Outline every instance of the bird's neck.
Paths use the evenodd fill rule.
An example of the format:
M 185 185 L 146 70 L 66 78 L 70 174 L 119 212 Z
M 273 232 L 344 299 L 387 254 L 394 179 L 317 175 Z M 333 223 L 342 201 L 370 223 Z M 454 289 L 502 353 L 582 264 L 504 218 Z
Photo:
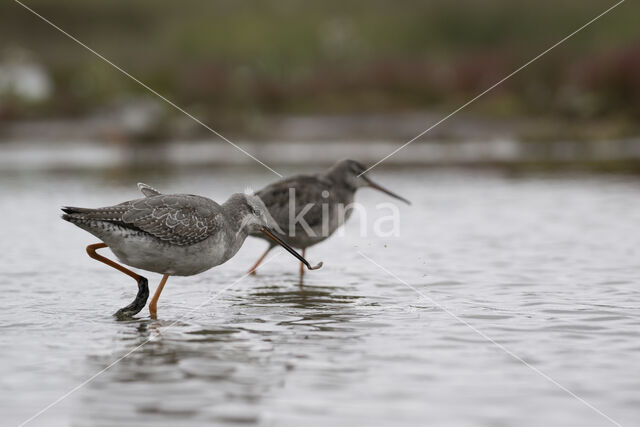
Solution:
M 228 224 L 227 229 L 234 234 L 243 233 L 244 231 L 245 237 L 248 233 L 246 231 L 246 223 L 245 218 L 247 217 L 248 209 L 247 205 L 242 203 L 237 203 L 228 201 L 222 205 L 224 215 L 226 220 Z
M 358 188 L 352 185 L 348 180 L 344 179 L 344 175 L 341 171 L 331 168 L 322 175 L 323 178 L 331 182 L 334 188 L 338 189 L 344 189 L 344 191 L 348 191 L 354 193 Z
M 344 202 L 348 202 L 353 200 L 357 187 L 353 186 L 349 181 L 344 179 L 344 175 L 338 171 L 331 169 L 324 173 L 322 177 L 332 183 L 332 193 L 340 200 Z
M 244 217 L 237 207 L 237 206 L 223 206 L 223 212 L 226 224 L 225 231 L 225 239 L 227 242 L 227 249 L 225 254 L 225 258 L 229 259 L 234 256 L 243 244 L 248 234 L 248 229 L 241 219 Z

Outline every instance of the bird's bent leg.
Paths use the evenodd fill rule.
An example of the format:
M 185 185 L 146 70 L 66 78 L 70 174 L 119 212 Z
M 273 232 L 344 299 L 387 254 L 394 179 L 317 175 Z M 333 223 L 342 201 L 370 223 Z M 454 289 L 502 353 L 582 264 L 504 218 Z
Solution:
M 255 275 L 257 267 L 260 265 L 266 256 L 274 247 L 273 245 L 270 245 L 260 258 L 257 261 L 250 269 L 247 274 Z
M 92 258 L 110 266 L 126 274 L 136 280 L 138 285 L 138 292 L 133 302 L 117 311 L 114 315 L 119 318 L 128 317 L 135 315 L 143 309 L 149 296 L 148 282 L 146 278 L 107 258 L 98 254 L 95 250 L 107 247 L 107 245 L 103 243 L 98 243 L 87 246 L 86 250 L 88 255 Z
M 155 292 L 149 305 L 149 310 L 151 318 L 154 319 L 157 317 L 157 303 L 161 293 L 166 283 L 169 276 L 168 274 L 164 274 Z

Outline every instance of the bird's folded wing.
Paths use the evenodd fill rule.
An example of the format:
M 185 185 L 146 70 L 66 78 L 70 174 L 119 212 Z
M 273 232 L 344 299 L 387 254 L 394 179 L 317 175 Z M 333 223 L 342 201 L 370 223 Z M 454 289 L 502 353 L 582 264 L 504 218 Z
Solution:
M 185 246 L 197 243 L 209 237 L 220 229 L 220 207 L 213 201 L 204 197 L 188 195 L 157 195 L 133 201 L 128 204 L 127 209 L 121 214 L 121 221 L 168 243 L 180 246 Z

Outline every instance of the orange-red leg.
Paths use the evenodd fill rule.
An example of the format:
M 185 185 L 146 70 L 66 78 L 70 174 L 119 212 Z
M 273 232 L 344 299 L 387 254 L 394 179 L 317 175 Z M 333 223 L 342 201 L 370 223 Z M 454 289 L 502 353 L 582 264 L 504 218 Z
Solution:
M 114 314 L 118 317 L 129 317 L 135 315 L 144 308 L 149 295 L 148 282 L 146 278 L 107 258 L 98 254 L 95 250 L 107 247 L 107 245 L 103 243 L 98 243 L 87 246 L 86 250 L 88 255 L 92 258 L 112 267 L 126 274 L 136 280 L 138 284 L 138 292 L 133 302 L 127 306 L 119 310 Z
M 157 315 L 157 303 L 161 293 L 169 277 L 169 274 L 164 274 L 159 284 L 149 305 L 149 310 L 151 318 L 155 319 Z
M 257 261 L 250 269 L 248 273 L 255 276 L 257 267 L 260 265 L 267 255 L 273 248 L 275 246 L 271 245 L 270 245 L 260 258 Z
M 137 281 L 142 277 L 136 273 L 117 263 L 101 255 L 97 254 L 96 250 L 107 247 L 107 245 L 103 243 L 98 243 L 87 246 L 86 251 L 90 257 L 106 264 L 128 275 L 133 278 Z

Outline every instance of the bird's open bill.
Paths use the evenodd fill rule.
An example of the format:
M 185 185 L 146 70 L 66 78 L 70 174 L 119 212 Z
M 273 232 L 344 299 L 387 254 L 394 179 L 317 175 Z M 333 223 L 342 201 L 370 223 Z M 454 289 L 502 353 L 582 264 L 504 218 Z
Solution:
M 392 197 L 402 201 L 408 204 L 409 205 L 411 205 L 411 202 L 404 198 L 394 193 L 375 183 L 365 175 L 360 176 L 369 184 L 369 186 L 382 192 Z
M 275 242 L 277 243 L 297 258 L 304 264 L 306 265 L 309 270 L 315 270 L 321 268 L 323 264 L 322 262 L 318 263 L 317 265 L 312 267 L 306 259 L 299 254 L 292 248 L 287 244 L 279 238 L 268 228 L 264 227 L 261 231 L 264 233 Z

